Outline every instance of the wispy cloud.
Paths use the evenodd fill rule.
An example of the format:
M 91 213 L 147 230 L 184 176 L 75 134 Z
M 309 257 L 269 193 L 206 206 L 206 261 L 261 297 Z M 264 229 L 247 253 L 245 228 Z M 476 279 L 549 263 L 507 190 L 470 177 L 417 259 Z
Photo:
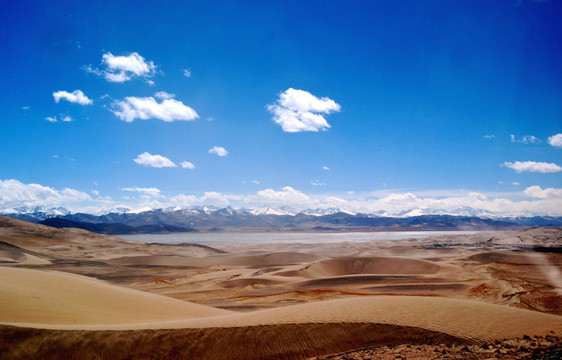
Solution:
M 181 167 L 185 169 L 189 169 L 191 170 L 195 169 L 195 165 L 192 163 L 188 161 L 183 161 L 180 165 Z
M 516 136 L 513 134 L 511 134 L 510 137 L 510 141 L 513 143 L 523 143 L 521 144 L 537 143 L 541 142 L 541 140 L 531 135 L 526 135 L 517 140 Z
M 228 155 L 229 153 L 224 147 L 218 146 L 214 146 L 213 148 L 209 149 L 208 153 L 213 154 L 222 157 L 224 157 Z
M 562 171 L 562 167 L 556 164 L 552 163 L 541 162 L 527 161 L 518 161 L 514 162 L 504 162 L 501 166 L 507 167 L 512 169 L 519 173 L 524 172 L 554 173 Z
M 306 91 L 290 88 L 280 94 L 276 104 L 272 104 L 268 106 L 269 112 L 273 114 L 273 121 L 281 126 L 284 132 L 294 132 L 311 131 L 315 132 L 328 129 L 330 126 L 322 114 L 328 114 L 340 111 L 342 107 L 333 100 L 326 97 L 319 98 Z
M 93 104 L 93 100 L 88 98 L 81 90 L 75 90 L 71 93 L 64 91 L 56 91 L 52 94 L 56 103 L 59 103 L 60 100 L 65 100 L 72 103 L 76 103 L 82 105 L 89 105 Z
M 66 115 L 61 115 L 60 120 L 60 121 L 65 122 L 72 122 L 73 120 L 70 116 Z M 55 116 L 53 117 L 46 117 L 45 120 L 50 121 L 48 122 L 54 123 L 58 122 L 59 119 Z
M 156 70 L 156 67 L 152 61 L 146 61 L 141 55 L 136 52 L 134 52 L 126 56 L 116 56 L 109 52 L 102 55 L 102 64 L 106 68 L 101 70 L 93 68 L 89 65 L 83 68 L 88 72 L 93 73 L 99 76 L 103 76 L 108 82 L 114 82 L 121 83 L 137 77 L 149 77 L 153 76 Z
M 199 118 L 198 114 L 191 108 L 185 105 L 180 101 L 174 99 L 168 98 L 159 103 L 152 97 L 127 97 L 121 101 L 116 101 L 112 104 L 116 110 L 111 110 L 117 117 L 126 122 L 132 122 L 136 119 L 140 119 L 144 120 L 151 119 L 158 119 L 166 122 L 179 121 L 191 121 Z M 159 96 L 171 95 L 160 91 Z
M 483 138 L 488 139 L 493 139 L 497 137 L 493 134 L 488 134 L 483 136 L 485 137 Z
M 183 75 L 188 78 L 192 77 L 191 76 L 191 71 L 188 69 L 184 69 L 183 71 Z
M 562 134 L 557 134 L 548 138 L 548 142 L 551 146 L 558 147 L 562 147 Z
M 316 186 L 325 186 L 326 184 L 326 183 L 319 180 L 312 180 L 314 181 L 310 181 L 311 185 Z
M 331 169 L 329 167 L 325 166 L 323 166 L 322 169 L 326 171 L 329 171 Z
M 142 166 L 159 168 L 172 167 L 177 167 L 176 164 L 166 157 L 159 155 L 153 155 L 147 152 L 140 154 L 132 161 Z
M 171 99 L 175 98 L 175 94 L 171 94 L 166 92 L 167 91 L 159 91 L 154 94 L 155 97 L 161 100 L 170 99 Z
M 161 190 L 155 187 L 149 188 L 134 187 L 131 187 L 127 188 L 123 188 L 120 190 L 124 191 L 140 193 L 140 194 L 155 198 L 161 197 Z

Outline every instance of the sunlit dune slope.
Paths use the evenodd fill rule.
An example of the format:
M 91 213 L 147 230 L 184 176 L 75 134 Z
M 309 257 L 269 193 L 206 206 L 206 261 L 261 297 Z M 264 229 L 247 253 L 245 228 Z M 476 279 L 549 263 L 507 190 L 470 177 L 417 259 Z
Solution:
M 420 328 L 439 332 L 466 339 L 483 340 L 521 336 L 525 334 L 543 334 L 552 330 L 556 332 L 562 331 L 562 317 L 503 306 L 471 301 L 428 297 L 384 296 L 353 298 L 303 304 L 248 313 L 237 313 L 184 302 L 165 297 L 118 287 L 84 277 L 62 273 L 9 268 L 0 268 L 0 322 L 35 327 L 73 329 L 139 329 L 247 327 L 289 324 L 358 323 L 387 324 Z
M 191 318 L 231 314 L 229 311 L 207 307 L 149 293 L 111 285 L 104 282 L 82 276 L 59 272 L 41 271 L 27 269 L 0 267 L 0 323 L 68 324 L 130 324 L 171 320 L 181 318 Z

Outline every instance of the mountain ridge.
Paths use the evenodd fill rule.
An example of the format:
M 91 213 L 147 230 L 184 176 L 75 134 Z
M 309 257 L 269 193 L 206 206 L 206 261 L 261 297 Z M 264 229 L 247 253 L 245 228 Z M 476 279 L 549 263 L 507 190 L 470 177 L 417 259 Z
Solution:
M 417 230 L 487 230 L 542 226 L 562 227 L 562 217 L 537 216 L 527 217 L 496 217 L 492 218 L 466 215 L 436 214 L 427 214 L 417 211 L 406 211 L 398 216 L 384 216 L 380 214 L 357 214 L 329 209 L 323 214 L 306 210 L 297 212 L 287 207 L 279 209 L 266 206 L 255 209 L 234 209 L 230 207 L 222 208 L 203 206 L 180 209 L 176 208 L 161 209 L 139 212 L 118 211 L 100 215 L 84 213 L 71 213 L 61 208 L 52 210 L 41 208 L 28 208 L 19 213 L 15 211 L 0 214 L 59 228 L 64 227 L 75 227 L 99 233 L 113 235 L 226 230 L 246 229 L 263 230 L 341 231 L 374 230 L 382 231 Z

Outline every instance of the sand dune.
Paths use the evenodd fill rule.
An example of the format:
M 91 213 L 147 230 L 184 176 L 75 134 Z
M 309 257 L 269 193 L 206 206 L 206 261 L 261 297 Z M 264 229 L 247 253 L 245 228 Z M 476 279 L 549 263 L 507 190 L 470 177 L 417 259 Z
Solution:
M 110 324 L 137 323 L 170 320 L 180 318 L 190 318 L 230 314 L 229 311 L 212 308 L 185 302 L 166 297 L 111 285 L 104 282 L 73 274 L 25 269 L 0 267 L 0 323 L 34 323 L 41 327 L 50 324 Z
M 473 340 L 486 340 L 505 337 L 514 337 L 526 334 L 543 334 L 551 330 L 562 331 L 561 317 L 531 311 L 473 301 L 425 297 L 399 296 L 371 296 L 310 303 L 245 313 L 237 313 L 180 301 L 161 296 L 118 287 L 84 277 L 62 273 L 10 268 L 0 268 L 0 275 L 3 280 L 0 289 L 0 323 L 45 328 L 78 329 L 135 329 L 245 327 L 286 324 L 370 323 L 414 327 L 444 333 L 456 337 Z
M 52 358 L 99 359 L 103 358 L 298 359 L 376 345 L 407 344 L 477 343 L 527 335 L 562 334 L 562 304 L 561 300 L 562 256 L 557 252 L 562 232 L 556 229 L 533 229 L 510 233 L 482 233 L 465 236 L 448 235 L 431 239 L 363 243 L 238 245 L 227 245 L 230 253 L 198 245 L 150 245 L 69 229 L 58 230 L 23 222 L 0 218 L 0 325 L 0 358 Z M 246 312 L 225 311 L 219 308 L 235 309 Z
M 421 260 L 403 258 L 387 257 L 346 257 L 330 259 L 314 263 L 297 271 L 282 273 L 278 273 L 278 275 L 293 276 L 317 277 L 332 276 L 338 276 L 362 274 L 434 274 L 440 270 L 440 266 L 430 262 Z
M 196 258 L 181 256 L 159 256 L 155 255 L 147 256 L 126 256 L 111 260 L 110 263 L 128 265 L 174 266 L 211 266 L 216 265 L 247 266 L 276 265 L 287 265 L 315 261 L 323 258 L 309 254 L 294 252 L 275 252 L 273 253 L 261 254 L 257 255 L 231 254 L 216 256 L 210 256 L 203 258 Z
M 16 251 L 0 251 L 0 263 L 16 264 L 23 265 L 43 265 L 50 264 L 50 261 L 43 259 L 33 255 L 22 252 Z

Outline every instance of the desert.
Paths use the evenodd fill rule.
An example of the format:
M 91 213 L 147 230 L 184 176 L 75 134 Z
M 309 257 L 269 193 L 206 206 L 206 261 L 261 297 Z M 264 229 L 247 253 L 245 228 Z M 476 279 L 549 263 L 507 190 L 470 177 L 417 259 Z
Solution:
M 105 359 L 109 358 L 224 359 L 394 358 L 476 357 L 529 357 L 540 351 L 553 354 L 559 351 L 562 326 L 561 228 L 537 228 L 385 241 L 281 244 L 268 243 L 266 233 L 262 244 L 221 244 L 211 247 L 194 244 L 148 244 L 71 228 L 58 229 L 2 216 L 0 220 L 0 330 L 2 359 L 44 358 Z

